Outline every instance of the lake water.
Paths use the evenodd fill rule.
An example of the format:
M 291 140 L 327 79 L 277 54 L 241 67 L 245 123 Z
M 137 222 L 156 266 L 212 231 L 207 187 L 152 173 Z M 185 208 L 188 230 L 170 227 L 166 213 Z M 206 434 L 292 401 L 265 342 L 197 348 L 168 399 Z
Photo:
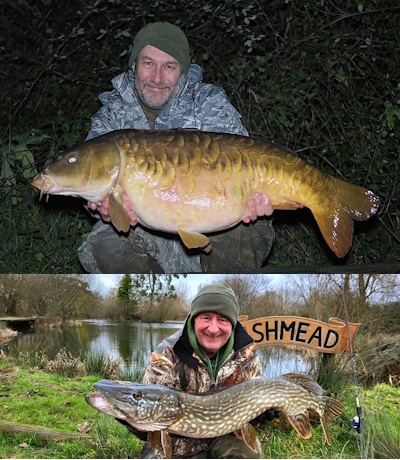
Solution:
M 162 323 L 113 322 L 102 320 L 84 320 L 60 329 L 43 329 L 39 328 L 32 332 L 18 335 L 15 339 L 8 343 L 7 347 L 15 347 L 20 351 L 26 350 L 31 352 L 40 351 L 45 351 L 49 359 L 53 359 L 60 349 L 64 348 L 74 356 L 79 356 L 85 351 L 104 354 L 120 360 L 122 370 L 133 375 L 140 374 L 146 366 L 150 354 L 162 340 L 175 332 L 181 327 L 183 323 Z M 264 347 L 258 350 L 263 367 L 264 377 L 275 377 L 288 372 L 307 373 L 309 366 L 300 354 L 280 348 Z

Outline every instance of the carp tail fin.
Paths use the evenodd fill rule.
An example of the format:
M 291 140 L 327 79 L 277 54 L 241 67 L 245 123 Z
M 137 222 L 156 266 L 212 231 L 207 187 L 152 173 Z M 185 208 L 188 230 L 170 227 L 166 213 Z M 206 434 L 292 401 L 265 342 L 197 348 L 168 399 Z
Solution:
M 330 204 L 324 210 L 317 212 L 313 211 L 314 217 L 325 240 L 330 248 L 339 258 L 343 258 L 349 250 L 352 243 L 354 224 L 354 220 L 360 221 L 368 219 L 378 211 L 380 199 L 373 192 L 362 187 L 351 184 L 336 178 L 331 178 L 334 180 L 333 187 L 335 192 L 332 196 Z

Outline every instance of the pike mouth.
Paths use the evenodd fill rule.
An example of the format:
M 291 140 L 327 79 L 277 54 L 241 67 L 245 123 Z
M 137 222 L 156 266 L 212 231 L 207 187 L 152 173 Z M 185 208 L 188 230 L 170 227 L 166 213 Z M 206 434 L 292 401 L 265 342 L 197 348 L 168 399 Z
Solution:
M 128 417 L 123 413 L 114 407 L 112 407 L 108 401 L 103 397 L 99 391 L 92 391 L 86 395 L 86 402 L 91 406 L 101 412 L 111 416 L 116 417 L 120 419 L 125 419 Z

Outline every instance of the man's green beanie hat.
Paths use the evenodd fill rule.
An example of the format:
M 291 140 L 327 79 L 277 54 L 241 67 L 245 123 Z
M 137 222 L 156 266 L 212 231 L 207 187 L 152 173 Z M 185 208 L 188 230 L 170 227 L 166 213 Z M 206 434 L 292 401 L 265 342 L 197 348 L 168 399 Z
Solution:
M 140 51 L 147 45 L 151 45 L 157 48 L 175 58 L 183 68 L 185 74 L 188 72 L 190 64 L 189 44 L 187 38 L 182 30 L 177 26 L 167 22 L 157 22 L 149 24 L 140 30 L 136 35 L 134 39 L 133 46 L 128 63 L 129 67 L 132 67 Z
M 224 283 L 213 283 L 202 288 L 198 293 L 192 302 L 190 313 L 191 319 L 194 319 L 199 313 L 206 312 L 214 312 L 222 315 L 228 318 L 234 327 L 236 326 L 240 308 L 235 294 L 231 287 Z

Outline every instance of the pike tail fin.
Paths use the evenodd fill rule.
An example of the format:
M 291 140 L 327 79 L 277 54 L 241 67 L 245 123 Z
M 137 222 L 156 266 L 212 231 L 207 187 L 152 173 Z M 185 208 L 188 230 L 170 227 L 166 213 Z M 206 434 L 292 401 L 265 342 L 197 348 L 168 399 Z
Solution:
M 354 224 L 353 220 L 361 221 L 368 219 L 378 211 L 380 199 L 373 192 L 362 187 L 351 184 L 336 178 L 331 178 L 334 180 L 333 187 L 336 193 L 331 198 L 331 206 L 319 212 L 313 212 L 314 217 L 325 240 L 332 251 L 340 258 L 344 257 L 349 250 L 352 243 Z
M 331 445 L 331 439 L 329 429 L 328 422 L 333 419 L 340 415 L 344 412 L 344 406 L 340 402 L 333 398 L 327 397 L 322 397 L 325 404 L 325 408 L 323 416 L 320 415 L 320 422 L 328 445 Z
M 335 399 L 330 397 L 325 396 L 321 399 L 323 399 L 325 403 L 324 417 L 329 421 L 334 419 L 341 415 L 344 411 L 344 407 L 342 403 L 341 403 Z

